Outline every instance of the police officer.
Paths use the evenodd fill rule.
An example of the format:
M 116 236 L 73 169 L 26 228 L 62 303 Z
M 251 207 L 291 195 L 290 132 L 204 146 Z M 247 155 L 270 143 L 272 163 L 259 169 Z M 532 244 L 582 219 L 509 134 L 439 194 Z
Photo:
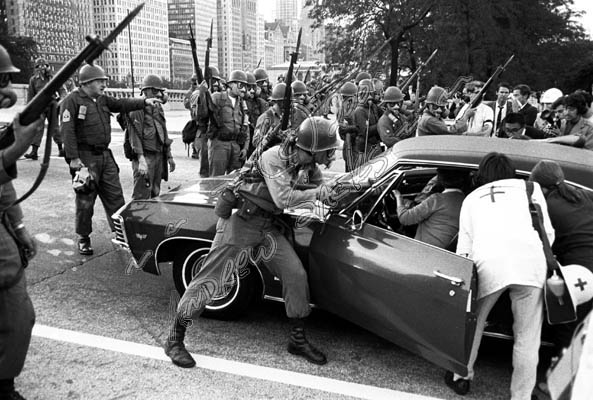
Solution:
M 432 135 L 441 135 L 460 134 L 467 130 L 467 120 L 473 115 L 470 109 L 461 119 L 455 121 L 453 125 L 449 126 L 442 120 L 442 114 L 445 113 L 447 104 L 447 93 L 444 88 L 437 86 L 433 86 L 427 94 L 425 102 L 426 106 L 419 121 L 416 134 L 417 136 Z
M 111 138 L 110 112 L 126 113 L 130 111 L 143 109 L 147 105 L 153 105 L 161 101 L 156 98 L 133 99 L 135 98 L 117 99 L 104 94 L 108 77 L 99 65 L 85 65 L 80 69 L 79 76 L 80 88 L 76 89 L 65 98 L 60 107 L 62 136 L 64 140 L 66 158 L 69 162 L 71 172 L 74 173 L 83 167 L 87 167 L 92 178 L 82 191 L 76 191 L 76 232 L 79 236 L 78 243 L 78 250 L 81 255 L 93 255 L 89 234 L 92 230 L 92 220 L 94 204 L 98 194 L 109 217 L 124 204 L 123 193 L 118 174 L 119 170 L 109 146 Z M 114 230 L 113 222 L 108 218 L 111 229 Z
M 248 124 L 247 107 L 243 100 L 246 92 L 247 80 L 246 74 L 239 70 L 233 70 L 229 76 L 228 87 L 226 91 L 212 94 L 212 101 L 214 108 L 210 113 L 210 123 L 208 131 L 209 142 L 209 166 L 210 176 L 216 176 L 223 175 L 241 167 L 247 153 L 249 145 L 248 136 Z
M 301 356 L 313 363 L 321 365 L 327 362 L 326 356 L 307 341 L 304 330 L 304 318 L 310 314 L 309 292 L 307 274 L 297 255 L 275 221 L 285 208 L 309 206 L 318 200 L 325 201 L 330 192 L 322 189 L 322 174 L 317 164 L 328 165 L 333 160 L 337 143 L 337 125 L 322 117 L 313 117 L 306 119 L 298 129 L 296 143 L 286 146 L 277 145 L 266 150 L 256 162 L 256 166 L 250 180 L 238 183 L 238 211 L 220 218 L 217 224 L 217 232 L 210 251 L 197 275 L 191 281 L 178 306 L 175 321 L 171 326 L 164 351 L 176 365 L 186 368 L 194 367 L 195 362 L 185 347 L 184 340 L 186 329 L 192 317 L 197 317 L 212 300 L 213 296 L 230 284 L 229 278 L 242 266 L 231 262 L 243 251 L 265 246 L 270 255 L 264 262 L 267 268 L 282 281 L 286 313 L 291 320 L 292 326 L 287 350 L 292 354 Z M 301 190 L 294 185 L 300 183 L 307 184 L 310 188 Z
M 14 380 L 22 370 L 30 341 L 32 328 L 36 319 L 32 304 L 27 292 L 24 270 L 26 263 L 36 255 L 36 245 L 22 221 L 23 215 L 19 205 L 8 207 L 16 198 L 14 187 L 10 181 L 16 177 L 16 161 L 26 150 L 39 133 L 43 131 L 43 122 L 39 120 L 27 126 L 20 126 L 18 113 L 13 120 L 14 142 L 9 146 L 0 150 L 0 352 L 0 399 L 25 399 L 15 390 Z M 8 108 L 16 104 L 17 96 L 10 83 L 12 74 L 21 72 L 12 63 L 6 49 L 0 45 L 0 108 Z M 0 137 L 5 133 L 0 130 Z
M 134 180 L 133 199 L 149 199 L 160 195 L 161 180 L 168 181 L 168 167 L 170 172 L 175 171 L 175 163 L 170 148 L 172 141 L 168 136 L 165 117 L 162 106 L 158 103 L 153 106 L 148 105 L 142 110 L 134 111 L 130 113 L 128 129 L 128 138 L 135 157 L 132 161 L 133 176 Z M 149 74 L 144 78 L 141 91 L 146 99 L 155 98 L 165 103 L 167 99 L 161 78 L 155 75 Z
M 249 119 L 249 147 L 247 157 L 254 151 L 253 137 L 257 122 L 260 116 L 269 108 L 269 104 L 261 96 L 262 90 L 258 85 L 254 74 L 250 72 L 246 72 L 247 80 L 247 88 L 245 100 L 247 107 Z
M 35 62 L 35 74 L 30 78 L 27 93 L 27 103 L 31 101 L 52 78 L 50 71 L 50 66 L 44 58 L 37 58 Z M 41 132 L 33 143 L 30 152 L 24 155 L 25 158 L 33 160 L 38 160 L 38 151 L 43 136 L 43 132 Z M 64 156 L 62 141 L 59 134 L 59 132 L 56 128 L 56 132 L 52 132 L 53 139 L 58 147 L 60 157 Z M 59 92 L 54 94 L 55 99 L 58 100 L 66 96 L 66 90 L 62 87 Z M 48 118 L 48 124 L 49 122 L 49 115 L 43 114 L 44 118 Z

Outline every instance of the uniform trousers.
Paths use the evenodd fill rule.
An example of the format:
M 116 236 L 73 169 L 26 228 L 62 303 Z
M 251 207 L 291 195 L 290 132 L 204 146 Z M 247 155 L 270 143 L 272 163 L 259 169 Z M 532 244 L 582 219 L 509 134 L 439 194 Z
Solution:
M 209 177 L 209 169 L 208 146 L 208 139 L 205 132 L 205 129 L 199 127 L 193 144 L 195 151 L 199 154 L 200 166 L 200 170 L 199 172 L 201 177 Z
M 277 226 L 275 226 L 273 218 L 261 216 L 242 217 L 235 213 L 227 219 L 220 218 L 217 223 L 214 241 L 201 269 L 191 282 L 181 299 L 177 309 L 177 321 L 184 321 L 199 316 L 206 306 L 211 303 L 213 297 L 224 295 L 233 283 L 233 273 L 246 267 L 249 260 L 262 261 L 272 274 L 281 280 L 286 312 L 289 318 L 304 318 L 310 314 L 309 290 L 307 274 L 296 252 Z
M 82 236 L 88 236 L 92 231 L 92 219 L 94 211 L 94 206 L 97 195 L 99 196 L 107 214 L 107 219 L 112 231 L 114 230 L 114 226 L 110 216 L 125 204 L 123 193 L 119 177 L 119 168 L 110 150 L 106 150 L 99 154 L 95 154 L 91 151 L 79 150 L 79 156 L 82 162 L 89 170 L 95 181 L 94 189 L 89 193 L 76 193 L 75 206 L 76 204 L 76 233 Z
M 530 400 L 536 382 L 539 351 L 541 339 L 541 331 L 543 320 L 543 288 L 519 285 L 511 285 L 496 292 L 479 299 L 476 305 L 477 320 L 475 334 L 468 365 L 468 374 L 467 379 L 473 379 L 474 373 L 474 367 L 487 318 L 491 310 L 503 292 L 508 289 L 511 301 L 511 306 L 514 320 L 513 327 L 514 340 L 512 358 L 513 371 L 511 378 L 511 400 Z
M 208 152 L 209 168 L 210 176 L 218 176 L 223 175 L 241 167 L 242 165 L 239 155 L 241 149 L 239 145 L 236 141 L 225 141 L 215 138 L 210 140 Z
M 158 196 L 160 192 L 162 178 L 164 165 L 163 154 L 162 152 L 145 152 L 144 155 L 148 168 L 147 175 L 141 175 L 138 169 L 139 165 L 138 160 L 133 160 L 132 164 L 134 184 L 132 199 L 136 200 L 143 199 L 149 199 Z M 146 184 L 146 178 L 148 178 L 148 187 Z

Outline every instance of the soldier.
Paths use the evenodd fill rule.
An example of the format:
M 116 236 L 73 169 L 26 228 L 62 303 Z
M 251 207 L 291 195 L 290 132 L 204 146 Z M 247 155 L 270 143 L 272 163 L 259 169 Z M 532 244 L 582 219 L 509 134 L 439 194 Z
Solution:
M 78 250 L 81 255 L 93 255 L 89 234 L 92 230 L 92 220 L 94 204 L 98 194 L 109 217 L 124 204 L 123 193 L 118 174 L 119 170 L 109 146 L 111 138 L 110 112 L 126 112 L 143 109 L 147 105 L 153 105 L 161 101 L 155 98 L 137 99 L 133 98 L 117 99 L 104 94 L 108 77 L 99 65 L 84 65 L 79 72 L 80 88 L 76 89 L 65 98 L 60 108 L 62 126 L 61 131 L 65 146 L 65 155 L 73 175 L 84 167 L 88 168 L 90 175 L 87 185 L 76 192 L 76 232 L 79 236 L 78 243 Z M 113 222 L 108 218 L 111 229 L 114 230 Z
M 305 84 L 302 81 L 296 80 L 291 83 L 292 93 L 292 107 L 291 122 L 290 126 L 295 128 L 299 126 L 308 116 L 309 118 L 311 112 L 307 106 L 309 103 L 309 96 L 308 90 Z
M 160 195 L 161 180 L 168 181 L 168 167 L 170 172 L 175 171 L 175 165 L 170 148 L 172 141 L 168 136 L 165 117 L 162 106 L 158 103 L 153 106 L 145 106 L 143 110 L 130 112 L 128 122 L 128 139 L 135 157 L 132 163 L 134 186 L 132 197 L 134 200 L 141 199 L 149 199 Z M 167 102 L 161 78 L 155 75 L 148 75 L 144 78 L 141 91 L 146 99 L 154 98 L 159 99 L 163 103 Z
M 387 148 L 391 148 L 395 144 L 401 140 L 411 136 L 410 127 L 407 116 L 400 112 L 404 104 L 404 95 L 398 87 L 388 87 L 384 96 L 383 103 L 385 106 L 385 110 L 378 122 L 377 129 L 382 142 Z
M 199 316 L 215 295 L 230 284 L 229 278 L 244 266 L 228 261 L 237 259 L 238 255 L 242 252 L 270 245 L 274 247 L 263 264 L 282 281 L 286 313 L 293 324 L 287 349 L 289 353 L 301 356 L 313 363 L 323 366 L 327 361 L 326 356 L 307 341 L 304 330 L 304 320 L 311 312 L 307 274 L 297 254 L 275 221 L 285 208 L 314 204 L 317 200 L 326 201 L 331 192 L 322 189 L 322 174 L 317 164 L 331 164 L 338 143 L 336 125 L 322 117 L 307 118 L 298 129 L 296 143 L 286 146 L 277 145 L 266 150 L 256 162 L 250 181 L 243 181 L 238 184 L 238 212 L 225 214 L 218 221 L 216 234 L 210 251 L 197 275 L 192 280 L 178 305 L 175 320 L 171 326 L 165 346 L 165 352 L 175 365 L 186 368 L 195 367 L 195 361 L 186 349 L 184 343 L 186 328 L 194 317 Z M 300 190 L 295 186 L 301 183 L 313 188 Z
M 210 123 L 207 135 L 210 140 L 208 157 L 210 176 L 216 176 L 223 175 L 241 167 L 245 159 L 249 145 L 248 136 L 248 124 L 247 107 L 244 101 L 247 83 L 247 76 L 243 71 L 235 70 L 229 75 L 228 87 L 225 92 L 216 93 L 212 94 L 212 103 L 214 107 L 209 113 Z
M 252 147 L 255 148 L 259 145 L 260 141 L 267 135 L 269 131 L 279 128 L 283 114 L 282 105 L 284 99 L 286 87 L 286 83 L 278 83 L 273 88 L 270 99 L 271 105 L 258 119 L 256 125 L 253 137 Z
M 52 78 L 50 71 L 50 66 L 44 58 L 38 58 L 35 62 L 35 74 L 30 78 L 27 93 L 27 103 L 31 101 Z M 33 143 L 30 152 L 24 155 L 25 158 L 33 160 L 38 160 L 38 151 L 43 136 L 43 132 L 41 132 Z M 56 132 L 52 132 L 53 139 L 58 147 L 60 157 L 64 156 L 61 138 L 57 129 Z M 66 92 L 64 88 L 61 88 L 59 93 L 54 94 L 55 99 L 58 100 L 66 96 Z M 49 119 L 48 111 L 43 114 L 44 119 L 50 120 Z
M 351 82 L 346 82 L 339 90 L 341 98 L 339 109 L 337 113 L 337 121 L 339 124 L 339 135 L 344 142 L 343 147 L 343 158 L 345 162 L 345 171 L 348 172 L 353 169 L 353 162 L 355 155 L 354 146 L 354 139 L 358 130 L 352 119 L 353 112 L 357 106 L 357 88 L 355 84 Z
M 249 147 L 247 157 L 254 151 L 253 137 L 257 122 L 259 118 L 269 107 L 268 103 L 261 97 L 262 90 L 259 86 L 258 88 L 256 79 L 253 73 L 246 72 L 247 80 L 248 83 L 245 101 L 247 105 L 249 120 Z
M 256 79 L 257 86 L 261 89 L 260 97 L 266 101 L 271 94 L 271 87 L 269 82 L 269 78 L 267 72 L 262 68 L 257 68 L 253 73 Z
M 23 367 L 31 337 L 31 333 L 35 320 L 35 316 L 32 304 L 26 289 L 26 282 L 24 268 L 29 260 L 36 256 L 36 244 L 23 223 L 23 215 L 19 204 L 6 208 L 17 199 L 14 187 L 10 181 L 16 177 L 16 162 L 43 129 L 41 118 L 27 126 L 20 126 L 18 113 L 13 120 L 14 141 L 10 146 L 0 150 L 0 323 L 0 399 L 25 400 L 15 389 L 14 384 L 15 377 L 19 375 Z M 8 52 L 0 44 L 0 108 L 8 108 L 13 106 L 18 96 L 11 86 L 11 75 L 20 72 L 11 62 Z M 0 137 L 5 132 L 0 131 Z
M 355 84 L 358 86 L 363 79 L 367 79 L 371 81 L 372 77 L 369 73 L 365 71 L 362 71 L 358 73 L 355 78 Z
M 353 119 L 356 126 L 357 130 L 353 145 L 353 169 L 358 167 L 382 152 L 380 145 L 380 138 L 377 129 L 377 123 L 380 117 L 380 111 L 378 107 L 375 103 L 375 91 L 373 83 L 370 79 L 364 79 L 360 81 L 358 89 L 358 107 L 354 110 Z
M 425 102 L 426 106 L 422 115 L 419 120 L 417 129 L 416 136 L 433 135 L 440 135 L 459 134 L 467 130 L 467 119 L 473 115 L 472 110 L 467 111 L 464 117 L 456 121 L 451 126 L 447 126 L 443 120 L 441 115 L 445 112 L 447 105 L 447 94 L 446 90 L 438 86 L 433 86 L 427 94 Z

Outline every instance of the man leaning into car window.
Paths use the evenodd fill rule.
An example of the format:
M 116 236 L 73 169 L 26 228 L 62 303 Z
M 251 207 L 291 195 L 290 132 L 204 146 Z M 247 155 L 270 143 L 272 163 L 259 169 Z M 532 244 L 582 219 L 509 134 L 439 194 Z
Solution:
M 330 165 L 338 145 L 337 134 L 337 125 L 322 117 L 309 117 L 301 124 L 297 132 L 296 142 L 273 146 L 264 152 L 248 173 L 244 173 L 231 194 L 226 209 L 217 206 L 216 212 L 219 217 L 212 246 L 199 272 L 192 280 L 179 303 L 165 346 L 165 352 L 175 365 L 186 368 L 195 367 L 195 361 L 185 347 L 184 342 L 185 333 L 193 318 L 199 316 L 212 299 L 233 285 L 233 274 L 246 265 L 248 258 L 240 256 L 246 251 L 253 250 L 256 254 L 264 247 L 263 262 L 273 275 L 281 279 L 286 312 L 293 323 L 287 350 L 292 354 L 298 355 L 315 364 L 322 365 L 327 362 L 326 356 L 307 341 L 304 331 L 304 318 L 311 314 L 307 274 L 299 258 L 279 227 L 277 218 L 284 209 L 314 203 L 318 200 L 326 201 L 331 192 L 323 189 L 321 172 L 317 164 Z M 227 200 L 223 192 L 218 200 L 221 204 Z M 305 184 L 306 189 L 297 188 L 294 184 Z M 237 207 L 238 211 L 231 214 L 231 207 Z

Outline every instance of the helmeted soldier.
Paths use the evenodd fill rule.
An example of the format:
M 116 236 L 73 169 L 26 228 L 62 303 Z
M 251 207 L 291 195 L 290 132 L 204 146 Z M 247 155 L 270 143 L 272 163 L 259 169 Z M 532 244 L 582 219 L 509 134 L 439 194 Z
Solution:
M 281 133 L 279 130 L 283 112 L 282 106 L 285 94 L 286 87 L 286 83 L 278 83 L 273 87 L 270 99 L 270 107 L 258 118 L 253 137 L 252 147 L 255 148 L 259 145 L 261 140 L 271 131 L 275 131 L 279 133 L 278 141 L 281 141 L 280 135 Z
M 291 83 L 292 93 L 292 110 L 290 126 L 295 128 L 299 126 L 306 118 L 310 116 L 311 112 L 308 107 L 309 101 L 310 100 L 309 95 L 308 89 L 304 83 L 300 80 L 296 80 Z
M 30 78 L 27 93 L 27 104 L 31 101 L 52 78 L 49 64 L 46 59 L 40 57 L 35 60 L 35 74 Z M 43 132 L 41 132 L 31 146 L 31 151 L 23 156 L 26 158 L 33 160 L 38 160 L 38 150 L 43 136 Z M 60 157 L 64 156 L 62 141 L 59 134 L 59 130 L 55 129 L 52 135 L 54 141 L 58 147 Z M 62 87 L 59 91 L 54 94 L 54 98 L 57 100 L 66 96 L 66 90 Z M 51 116 L 49 114 L 50 110 L 49 109 L 41 116 L 49 121 L 52 118 L 57 118 L 57 115 Z
M 246 71 L 247 81 L 247 90 L 245 100 L 247 107 L 249 119 L 249 140 L 250 144 L 248 149 L 247 158 L 254 150 L 253 138 L 256 125 L 259 118 L 269 107 L 269 104 L 261 96 L 262 90 L 257 86 L 257 82 L 254 74 Z
M 210 176 L 216 176 L 223 175 L 241 167 L 246 156 L 249 145 L 248 136 L 248 123 L 247 107 L 244 101 L 247 83 L 247 76 L 243 71 L 235 70 L 230 73 L 226 92 L 214 93 L 211 99 L 215 109 L 210 112 L 210 123 L 208 131 L 209 142 L 209 166 Z
M 118 99 L 104 94 L 108 77 L 100 66 L 86 64 L 79 71 L 80 87 L 71 92 L 63 101 L 60 108 L 61 120 L 61 131 L 64 142 L 65 155 L 73 175 L 85 166 L 90 174 L 89 183 L 82 190 L 76 191 L 76 232 L 79 236 L 78 243 L 79 254 L 92 256 L 93 252 L 89 235 L 92 230 L 92 218 L 96 198 L 98 194 L 109 217 L 124 204 L 124 197 L 119 178 L 119 170 L 109 146 L 111 139 L 111 125 L 110 120 L 111 112 L 120 113 L 143 109 L 145 105 L 153 105 L 161 101 L 155 98 L 136 99 L 132 98 Z M 111 229 L 114 230 L 112 219 L 108 218 Z
M 343 147 L 343 158 L 345 162 L 345 171 L 348 172 L 353 169 L 353 162 L 355 155 L 353 147 L 355 138 L 358 131 L 358 129 L 353 121 L 353 114 L 358 104 L 357 97 L 358 88 L 353 82 L 347 82 L 339 89 L 340 97 L 341 97 L 337 114 L 337 121 L 339 124 L 339 133 L 341 138 L 344 142 Z
M 358 106 L 354 111 L 353 118 L 354 124 L 357 128 L 356 136 L 354 137 L 353 150 L 353 168 L 356 168 L 382 152 L 380 145 L 380 138 L 377 129 L 377 123 L 381 114 L 379 109 L 375 102 L 375 91 L 373 83 L 370 79 L 362 79 L 358 86 Z
M 215 294 L 232 284 L 229 279 L 245 265 L 227 262 L 238 259 L 239 254 L 249 249 L 266 248 L 270 255 L 263 260 L 264 265 L 281 280 L 286 313 L 293 323 L 287 350 L 292 354 L 301 356 L 313 363 L 321 365 L 327 362 L 326 356 L 307 341 L 304 330 L 304 320 L 311 312 L 307 274 L 299 258 L 275 221 L 285 208 L 312 206 L 317 200 L 325 201 L 331 193 L 322 187 L 322 174 L 317 164 L 328 164 L 332 161 L 337 145 L 337 125 L 322 117 L 311 117 L 304 121 L 297 131 L 296 142 L 283 146 L 277 145 L 266 150 L 256 162 L 249 180 L 243 179 L 235 187 L 237 212 L 231 213 L 228 209 L 221 213 L 217 226 L 217 232 L 208 255 L 198 273 L 193 278 L 178 305 L 175 320 L 171 326 L 165 348 L 166 353 L 176 365 L 187 368 L 195 366 L 195 362 L 184 346 L 185 332 L 191 318 L 197 317 L 211 301 Z
M 162 106 L 158 103 L 153 106 L 146 105 L 143 110 L 139 110 L 129 113 L 127 128 L 127 139 L 134 155 L 132 161 L 134 187 L 132 196 L 133 200 L 144 199 L 149 199 L 160 195 L 161 180 L 168 181 L 168 172 L 175 171 L 175 165 L 170 148 L 172 141 L 168 136 L 165 117 Z M 155 75 L 149 74 L 144 78 L 141 90 L 144 98 L 156 98 L 165 103 L 167 99 L 161 78 Z
M 363 79 L 367 79 L 371 81 L 372 77 L 369 73 L 365 71 L 362 71 L 358 73 L 355 78 L 355 84 L 358 86 Z
M 19 121 L 20 115 L 18 114 L 13 118 L 14 142 L 6 148 L 0 149 L 0 348 L 0 399 L 24 399 L 14 388 L 15 379 L 22 371 L 31 337 L 35 316 L 32 303 L 26 289 L 25 267 L 27 262 L 35 256 L 37 251 L 36 243 L 23 224 L 23 214 L 19 204 L 7 207 L 16 200 L 16 193 L 11 180 L 16 178 L 16 161 L 26 150 L 39 133 L 43 131 L 43 122 L 39 119 L 27 126 L 22 126 Z M 10 108 L 17 102 L 17 95 L 11 84 L 11 75 L 21 71 L 12 64 L 9 54 L 0 44 L 0 108 Z M 0 128 L 0 136 L 6 133 Z
M 467 120 L 469 113 L 449 126 L 443 121 L 442 116 L 446 109 L 447 105 L 447 94 L 446 90 L 438 86 L 433 86 L 427 94 L 425 102 L 426 106 L 419 121 L 416 134 L 417 136 L 432 135 L 442 135 L 459 134 L 467 130 Z
M 384 95 L 383 102 L 385 110 L 378 122 L 377 129 L 382 142 L 387 148 L 391 148 L 393 145 L 401 140 L 411 136 L 416 132 L 410 132 L 410 117 L 399 111 L 404 107 L 404 95 L 398 87 L 392 86 L 387 88 Z
M 261 92 L 260 97 L 266 101 L 271 94 L 271 88 L 268 75 L 264 68 L 256 68 L 253 73 L 255 77 L 258 88 L 260 88 Z

